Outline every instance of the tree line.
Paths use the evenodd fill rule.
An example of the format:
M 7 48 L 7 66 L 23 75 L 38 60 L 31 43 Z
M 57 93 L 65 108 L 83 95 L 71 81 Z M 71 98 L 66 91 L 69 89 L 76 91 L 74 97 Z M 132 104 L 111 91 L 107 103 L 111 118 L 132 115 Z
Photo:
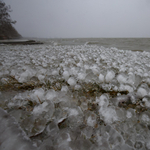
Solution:
M 12 12 L 11 7 L 10 5 L 6 5 L 4 1 L 3 3 L 3 0 L 0 0 L 0 26 L 7 24 L 15 24 L 16 22 L 17 21 L 13 21 L 11 18 L 9 13 Z
M 11 19 L 11 17 L 9 13 L 12 12 L 11 6 L 10 5 L 6 5 L 6 3 L 2 0 L 0 0 L 0 39 L 9 39 L 21 37 L 12 25 L 16 23 L 16 21 Z

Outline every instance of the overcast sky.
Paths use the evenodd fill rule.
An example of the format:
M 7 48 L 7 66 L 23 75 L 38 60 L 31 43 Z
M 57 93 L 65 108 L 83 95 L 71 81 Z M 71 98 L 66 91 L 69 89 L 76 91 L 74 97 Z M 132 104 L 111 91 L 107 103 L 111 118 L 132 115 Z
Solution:
M 10 4 L 13 11 L 10 15 L 12 19 L 17 21 L 15 27 L 22 36 L 27 37 L 57 38 L 90 37 L 150 37 L 150 0 L 4 0 L 8 6 Z

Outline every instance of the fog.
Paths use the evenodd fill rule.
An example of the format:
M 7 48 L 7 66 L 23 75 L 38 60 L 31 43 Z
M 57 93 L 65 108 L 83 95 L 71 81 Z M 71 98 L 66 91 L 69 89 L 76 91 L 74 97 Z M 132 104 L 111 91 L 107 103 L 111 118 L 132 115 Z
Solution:
M 22 36 L 27 37 L 53 38 L 64 38 L 87 37 L 150 37 L 150 0 L 5 0 L 6 4 L 11 6 L 12 10 L 13 10 L 10 14 L 12 19 L 17 21 L 15 27 Z

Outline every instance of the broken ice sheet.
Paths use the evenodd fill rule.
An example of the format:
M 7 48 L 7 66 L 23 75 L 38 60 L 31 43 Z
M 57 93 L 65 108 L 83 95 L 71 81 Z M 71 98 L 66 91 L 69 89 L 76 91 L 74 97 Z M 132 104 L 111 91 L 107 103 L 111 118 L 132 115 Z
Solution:
M 40 149 L 90 149 L 94 150 L 105 149 L 142 149 L 146 148 L 149 149 L 149 112 L 149 66 L 150 53 L 146 52 L 136 52 L 120 50 L 116 48 L 108 48 L 85 44 L 85 45 L 68 45 L 59 46 L 59 42 L 51 41 L 51 45 L 18 46 L 0 46 L 0 61 L 1 59 L 0 67 L 0 88 L 6 90 L 6 94 L 2 91 L 0 97 L 1 101 L 0 106 L 8 110 L 9 113 L 14 116 L 26 133 L 33 138 L 41 139 L 38 145 Z M 7 91 L 7 87 L 12 88 L 17 85 L 25 84 L 30 81 L 34 81 L 32 86 L 33 90 L 29 89 L 27 85 L 23 92 L 18 89 L 13 96 Z M 123 102 L 130 102 L 125 104 L 131 108 L 117 107 L 123 105 Z M 94 105 L 97 109 L 91 109 L 89 103 Z M 144 138 L 135 138 L 140 133 Z M 3 79 L 10 79 L 8 83 Z

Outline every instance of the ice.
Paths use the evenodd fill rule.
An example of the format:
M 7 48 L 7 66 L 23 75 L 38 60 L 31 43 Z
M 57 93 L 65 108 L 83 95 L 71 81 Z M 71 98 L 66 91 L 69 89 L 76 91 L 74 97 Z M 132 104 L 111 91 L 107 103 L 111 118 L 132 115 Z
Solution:
M 67 94 L 68 88 L 67 86 L 62 86 L 61 90 L 62 92 L 66 92 Z
M 108 99 L 108 95 L 106 94 L 101 95 L 99 98 L 96 98 L 96 102 L 98 103 L 101 108 L 107 108 L 108 104 L 109 104 Z
M 121 84 L 127 83 L 127 76 L 124 74 L 122 73 L 118 75 L 117 78 L 118 82 Z
M 96 121 L 97 117 L 96 114 L 90 111 L 87 111 L 85 115 L 86 124 L 89 126 L 93 127 L 96 126 L 97 120 Z
M 68 79 L 70 75 L 68 71 L 64 71 L 63 74 L 64 79 L 67 80 L 68 80 Z
M 41 81 L 43 81 L 45 77 L 45 76 L 40 74 L 39 76 L 38 74 L 38 79 Z
M 29 139 L 25 133 L 19 126 L 13 117 L 10 116 L 10 115 L 0 108 L 0 139 L 1 142 L 0 149 L 7 150 L 13 149 L 18 150 L 36 150 L 37 148 L 33 146 L 32 142 Z
M 50 122 L 46 128 L 46 134 L 49 136 L 54 137 L 58 134 L 59 130 L 58 126 L 56 122 L 52 121 L 53 122 Z
M 131 118 L 133 116 L 131 112 L 129 111 L 127 111 L 126 117 L 129 118 Z
M 148 95 L 148 91 L 144 88 L 143 87 L 139 87 L 137 91 L 137 95 L 142 98 L 147 95 Z
M 145 114 L 145 112 L 141 114 L 139 120 L 140 118 L 140 121 L 146 124 L 149 124 L 150 120 L 150 115 L 147 111 Z
M 150 150 L 150 141 L 148 140 L 145 145 L 146 149 L 149 150 Z
M 86 75 L 85 73 L 79 73 L 78 76 L 79 81 L 80 80 L 84 80 Z
M 107 83 L 111 82 L 112 80 L 115 76 L 115 75 L 114 71 L 110 70 L 112 71 L 108 71 L 106 75 L 105 79 Z
M 99 78 L 100 83 L 103 83 L 104 81 L 104 76 L 105 75 L 101 74 L 100 73 Z
M 125 104 L 125 106 L 127 102 L 128 104 L 130 101 L 130 96 L 128 95 L 121 95 L 116 97 L 112 99 L 111 100 L 111 101 L 115 106 L 119 106 L 120 104 L 120 106 Z
M 110 145 L 111 145 L 111 148 L 114 149 L 114 148 L 117 149 L 116 147 L 124 144 L 124 140 L 120 134 L 115 130 L 112 128 L 111 129 L 109 132 L 109 136 L 110 136 L 108 140 Z
M 150 57 L 150 52 L 135 52 L 128 50 L 120 50 L 116 48 L 107 48 L 88 44 L 82 45 L 61 45 L 62 39 L 54 39 L 49 44 L 26 46 L 28 45 L 14 45 L 16 46 L 6 45 L 0 47 L 0 96 L 0 106 L 13 116 L 20 127 L 26 132 L 26 136 L 36 145 L 40 150 L 53 149 L 58 150 L 67 149 L 71 150 L 78 149 L 87 149 L 97 150 L 101 149 L 112 150 L 120 149 L 124 150 L 129 149 L 149 149 L 150 130 L 150 116 L 149 112 L 150 104 L 149 100 L 150 92 L 149 88 L 150 82 L 150 67 L 149 63 Z M 7 128 L 7 117 L 0 123 L 5 131 L 5 135 L 2 133 L 0 137 L 8 137 L 4 143 L 2 139 L 1 146 L 5 144 L 10 149 L 9 145 L 17 149 L 17 147 L 28 145 L 28 141 L 25 145 L 18 139 L 19 135 L 6 134 L 6 130 L 11 131 L 11 127 Z M 17 130 L 12 131 L 19 133 Z M 53 43 L 61 43 L 56 45 Z
M 57 95 L 55 91 L 54 90 L 51 90 L 47 91 L 47 93 L 45 97 L 46 99 L 51 101 L 52 100 L 55 98 L 56 98 Z
M 111 107 L 107 107 L 109 108 L 101 109 L 100 108 L 99 113 L 103 118 L 105 123 L 111 124 L 112 123 L 116 121 L 118 121 L 118 117 L 116 113 L 115 108 Z
M 70 77 L 67 82 L 69 82 L 67 83 L 71 86 L 75 86 L 76 84 L 76 80 L 72 77 Z
M 149 96 L 145 96 L 142 100 L 147 108 L 150 108 L 150 97 Z
M 48 103 L 47 102 L 43 102 L 41 105 L 34 107 L 33 112 L 33 114 L 39 115 L 40 114 L 44 111 L 48 111 L 46 108 L 47 105 L 48 107 Z

